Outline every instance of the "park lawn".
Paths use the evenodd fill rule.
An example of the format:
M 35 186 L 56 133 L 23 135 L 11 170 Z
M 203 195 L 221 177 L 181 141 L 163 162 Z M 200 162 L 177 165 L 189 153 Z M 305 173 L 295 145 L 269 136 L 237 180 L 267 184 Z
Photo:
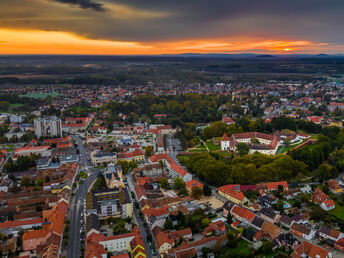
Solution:
M 50 92 L 52 93 L 39 93 L 25 94 L 18 95 L 21 97 L 26 97 L 30 98 L 43 99 L 47 98 L 48 96 L 55 97 L 59 96 L 61 94 L 59 94 L 55 92 Z
M 200 149 L 206 149 L 205 145 L 202 143 L 198 145 L 193 148 Z
M 339 205 L 336 201 L 335 206 L 335 208 L 329 211 L 328 212 L 343 220 L 344 220 L 344 206 Z
M 235 257 L 233 256 L 242 257 L 247 257 L 251 254 L 251 250 L 249 246 L 249 243 L 244 240 L 239 240 L 237 244 L 237 247 L 233 249 L 226 247 L 225 252 L 220 254 L 219 257 L 223 258 L 228 257 Z
M 215 145 L 210 141 L 212 140 L 208 140 L 206 143 L 207 146 L 210 151 L 216 151 L 221 149 L 220 146 L 221 145 Z

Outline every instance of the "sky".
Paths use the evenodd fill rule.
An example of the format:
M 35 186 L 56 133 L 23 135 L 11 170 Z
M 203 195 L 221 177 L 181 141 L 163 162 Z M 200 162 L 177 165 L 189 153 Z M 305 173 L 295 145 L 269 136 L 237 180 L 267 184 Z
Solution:
M 343 0 L 176 0 L 172 1 L 166 0 L 0 0 L 0 54 L 83 54 L 106 55 L 142 55 L 196 53 L 250 53 L 273 54 L 313 54 L 324 53 L 331 54 L 344 53 Z

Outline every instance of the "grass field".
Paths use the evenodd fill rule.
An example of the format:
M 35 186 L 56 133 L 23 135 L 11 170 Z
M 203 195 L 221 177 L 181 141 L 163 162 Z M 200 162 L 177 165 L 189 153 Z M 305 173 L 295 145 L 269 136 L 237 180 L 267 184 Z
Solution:
M 242 257 L 247 257 L 251 254 L 251 250 L 248 243 L 244 240 L 240 240 L 237 244 L 237 247 L 233 249 L 227 248 L 226 248 L 225 252 L 219 255 L 218 257 L 224 258 L 227 257 L 235 257 L 233 256 Z
M 329 213 L 330 213 L 343 220 L 344 220 L 344 206 L 337 205 L 339 204 L 337 203 L 336 202 L 335 208 L 329 211 Z
M 26 97 L 40 99 L 44 99 L 48 97 L 48 96 L 55 97 L 59 96 L 60 94 L 53 92 L 49 93 L 39 93 L 25 94 L 18 95 L 21 97 Z
M 220 145 L 215 145 L 210 141 L 212 140 L 208 140 L 206 143 L 207 146 L 210 151 L 215 151 L 220 150 Z

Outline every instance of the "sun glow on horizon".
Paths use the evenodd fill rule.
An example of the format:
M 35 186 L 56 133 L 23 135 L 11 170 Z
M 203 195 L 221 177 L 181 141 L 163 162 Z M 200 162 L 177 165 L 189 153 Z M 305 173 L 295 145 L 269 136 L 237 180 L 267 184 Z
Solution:
M 312 52 L 319 51 L 324 52 L 324 48 L 329 49 L 344 49 L 344 46 L 331 46 L 327 43 L 318 43 L 302 40 L 297 41 L 293 40 L 263 40 L 255 38 L 235 39 L 202 39 L 171 41 L 136 42 L 132 41 L 121 41 L 85 38 L 71 33 L 60 31 L 24 30 L 0 29 L 0 54 L 76 54 L 99 55 L 149 55 L 190 53 L 240 53 L 244 52 L 259 53 L 286 53 L 291 51 L 296 52 Z

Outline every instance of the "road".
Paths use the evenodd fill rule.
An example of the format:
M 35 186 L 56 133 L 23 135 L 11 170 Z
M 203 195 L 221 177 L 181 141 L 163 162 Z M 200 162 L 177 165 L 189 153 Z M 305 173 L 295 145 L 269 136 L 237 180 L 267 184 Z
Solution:
M 71 137 L 77 142 L 79 151 L 81 155 L 80 162 L 86 169 L 88 173 L 88 177 L 86 178 L 85 182 L 78 186 L 75 192 L 75 196 L 72 198 L 70 206 L 71 215 L 70 218 L 71 222 L 70 225 L 71 225 L 69 237 L 69 241 L 67 247 L 67 258 L 74 258 L 80 256 L 80 250 L 81 246 L 80 242 L 80 229 L 84 226 L 81 222 L 82 218 L 81 214 L 83 213 L 84 207 L 84 200 L 86 199 L 86 195 L 90 186 L 97 177 L 100 171 L 96 169 L 87 169 L 87 153 L 84 147 L 80 138 L 76 136 Z
M 166 149 L 171 157 L 175 160 L 177 161 L 178 159 L 176 157 L 178 153 L 178 152 L 182 150 L 181 144 L 179 140 L 180 139 L 173 138 L 172 135 L 169 134 L 167 137 L 166 144 Z
M 148 258 L 152 258 L 153 257 L 151 252 L 150 249 L 149 241 L 147 239 L 147 233 L 143 225 L 143 221 L 141 220 L 135 207 L 135 205 L 133 205 L 133 219 L 135 224 L 137 225 L 141 232 L 142 237 L 144 242 L 146 253 Z M 136 194 L 134 190 L 134 183 L 133 183 L 131 175 L 128 175 L 127 177 L 128 187 L 130 192 L 132 191 Z M 129 195 L 132 200 L 131 194 L 129 194 Z M 134 200 L 131 201 L 134 203 Z M 129 172 L 130 174 L 130 171 Z
M 279 114 L 283 112 L 285 107 L 287 106 L 287 104 L 283 104 L 283 105 L 279 107 L 274 110 L 269 114 L 263 116 L 262 119 L 264 120 L 275 115 L 275 114 Z

